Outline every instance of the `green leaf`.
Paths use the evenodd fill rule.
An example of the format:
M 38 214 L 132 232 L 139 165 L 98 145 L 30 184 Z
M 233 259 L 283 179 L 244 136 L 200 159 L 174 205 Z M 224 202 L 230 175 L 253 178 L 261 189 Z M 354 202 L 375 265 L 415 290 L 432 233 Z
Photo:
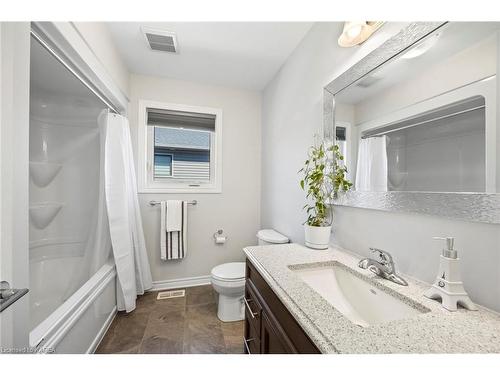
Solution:
M 307 223 L 314 226 L 320 226 L 326 224 L 331 224 L 331 211 L 329 207 L 326 203 L 327 199 L 334 196 L 339 190 L 346 191 L 352 187 L 352 183 L 346 179 L 347 167 L 343 164 L 344 157 L 341 153 L 338 144 L 332 144 L 324 142 L 316 146 L 312 146 L 307 150 L 308 158 L 304 163 L 304 167 L 299 172 L 303 172 L 303 179 L 300 180 L 300 186 L 306 193 L 306 199 L 312 200 L 311 204 L 304 205 L 303 209 L 307 211 L 308 216 Z

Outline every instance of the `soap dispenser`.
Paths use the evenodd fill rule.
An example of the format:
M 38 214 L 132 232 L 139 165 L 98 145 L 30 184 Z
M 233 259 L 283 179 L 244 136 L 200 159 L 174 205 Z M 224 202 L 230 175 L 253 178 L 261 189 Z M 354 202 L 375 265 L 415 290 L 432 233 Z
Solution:
M 471 310 L 478 310 L 475 306 L 464 289 L 460 276 L 459 264 L 460 260 L 458 256 L 457 252 L 454 248 L 454 237 L 448 237 L 444 238 L 440 237 L 434 237 L 435 240 L 443 240 L 447 243 L 440 257 L 440 262 L 438 274 L 435 282 L 430 289 L 425 292 L 423 296 L 433 299 L 441 299 L 443 307 L 450 311 L 456 311 L 459 305 Z

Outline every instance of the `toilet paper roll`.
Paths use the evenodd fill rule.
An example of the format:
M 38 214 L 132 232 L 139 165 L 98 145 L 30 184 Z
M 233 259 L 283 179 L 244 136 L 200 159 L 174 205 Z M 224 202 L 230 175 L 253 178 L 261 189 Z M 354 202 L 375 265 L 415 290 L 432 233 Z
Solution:
M 223 236 L 215 236 L 215 243 L 218 244 L 222 244 L 226 242 L 227 237 Z

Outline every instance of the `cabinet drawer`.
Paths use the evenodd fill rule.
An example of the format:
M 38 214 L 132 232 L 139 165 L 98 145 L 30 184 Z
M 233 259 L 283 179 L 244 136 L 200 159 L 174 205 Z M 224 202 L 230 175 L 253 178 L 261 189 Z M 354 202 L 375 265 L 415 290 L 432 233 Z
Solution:
M 245 321 L 245 335 L 243 339 L 244 341 L 244 347 L 245 353 L 250 354 L 260 354 L 261 352 L 260 330 L 256 330 L 253 324 L 251 324 L 247 318 Z
M 262 306 L 258 298 L 256 293 L 255 288 L 250 280 L 247 280 L 246 283 L 244 300 L 245 306 L 245 317 L 250 323 L 257 332 L 260 332 L 261 326 Z

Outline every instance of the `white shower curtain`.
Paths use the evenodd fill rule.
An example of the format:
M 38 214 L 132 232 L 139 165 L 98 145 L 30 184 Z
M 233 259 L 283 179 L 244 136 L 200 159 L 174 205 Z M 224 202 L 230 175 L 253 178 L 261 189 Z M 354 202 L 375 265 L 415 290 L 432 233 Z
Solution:
M 63 299 L 65 301 L 107 261 L 110 256 L 112 246 L 109 232 L 109 228 L 106 205 L 104 178 L 105 174 L 104 166 L 105 142 L 105 124 L 99 119 L 99 132 L 96 137 L 100 135 L 99 181 L 96 205 L 91 223 L 92 223 L 87 239 L 83 259 L 67 286 Z
M 372 191 L 379 192 L 388 190 L 387 175 L 388 175 L 387 156 L 386 146 L 387 144 L 387 136 L 382 136 L 378 137 L 371 137 L 359 140 L 358 157 L 355 184 L 356 191 Z
M 112 248 L 117 271 L 117 290 L 118 310 L 133 311 L 136 306 L 136 297 L 152 287 L 152 280 L 149 262 L 147 256 L 143 230 L 138 201 L 136 179 L 128 120 L 122 116 L 105 111 L 101 114 L 100 119 L 101 128 L 105 137 L 105 150 L 104 154 L 105 174 L 105 188 L 106 202 Z

